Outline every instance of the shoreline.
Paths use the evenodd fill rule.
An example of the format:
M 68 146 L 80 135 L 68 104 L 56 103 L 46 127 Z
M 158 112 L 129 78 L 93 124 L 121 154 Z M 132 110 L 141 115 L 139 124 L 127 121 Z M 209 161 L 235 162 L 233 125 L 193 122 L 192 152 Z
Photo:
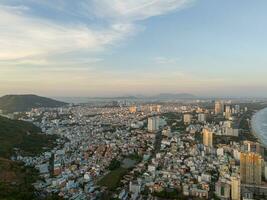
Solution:
M 266 126 L 266 131 L 262 130 L 263 128 L 263 124 L 261 123 L 265 123 L 263 121 L 259 121 L 259 117 L 262 117 L 263 114 L 266 118 L 265 122 L 267 125 L 267 107 L 258 111 L 252 116 L 251 121 L 251 128 L 252 134 L 256 137 L 257 137 L 263 147 L 267 148 L 267 128 Z

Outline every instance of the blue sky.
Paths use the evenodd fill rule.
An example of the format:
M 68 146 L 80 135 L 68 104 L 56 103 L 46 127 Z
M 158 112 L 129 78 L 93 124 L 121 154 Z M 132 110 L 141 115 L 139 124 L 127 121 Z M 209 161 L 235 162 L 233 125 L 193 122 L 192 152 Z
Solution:
M 267 96 L 267 81 L 265 77 L 267 72 L 267 38 L 267 15 L 266 10 L 267 4 L 265 0 L 252 1 L 248 0 L 120 0 L 86 0 L 82 1 L 62 0 L 0 0 L 0 95 L 12 93 L 34 93 L 50 96 L 109 96 L 143 94 L 149 95 L 164 92 L 170 92 L 174 93 L 185 92 L 203 96 Z

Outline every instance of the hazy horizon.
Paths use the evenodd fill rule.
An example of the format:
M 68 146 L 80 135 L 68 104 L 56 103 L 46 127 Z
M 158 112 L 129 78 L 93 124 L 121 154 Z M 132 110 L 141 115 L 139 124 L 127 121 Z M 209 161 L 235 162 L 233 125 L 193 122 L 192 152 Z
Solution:
M 144 95 L 149 96 L 161 93 L 188 93 L 203 97 L 267 97 L 267 58 L 265 54 L 267 50 L 267 41 L 265 37 L 267 30 L 267 24 L 266 1 L 260 0 L 256 3 L 248 0 L 225 1 L 213 0 L 129 0 L 125 1 L 117 0 L 54 1 L 50 0 L 36 2 L 29 0 L 1 0 L 0 5 L 0 95 L 13 94 L 34 94 L 51 97 L 102 97 Z
M 131 97 L 143 99 L 141 98 L 148 98 L 146 99 L 157 97 L 164 94 L 175 95 L 191 95 L 195 96 L 192 98 L 197 99 L 244 99 L 267 99 L 267 97 L 263 96 L 252 96 L 246 95 L 242 96 L 234 95 L 217 95 L 219 96 L 213 95 L 197 95 L 190 93 L 167 93 L 161 92 L 163 93 L 147 94 L 132 94 L 110 95 L 106 95 L 92 96 L 88 95 L 80 96 L 57 96 L 49 95 L 34 93 L 14 93 L 0 94 L 0 98 L 1 97 L 8 95 L 35 95 L 50 98 L 59 100 L 68 99 L 72 99 L 70 98 L 77 99 L 91 99 L 104 98 L 102 99 L 109 98 L 127 98 L 127 97 L 131 98 Z

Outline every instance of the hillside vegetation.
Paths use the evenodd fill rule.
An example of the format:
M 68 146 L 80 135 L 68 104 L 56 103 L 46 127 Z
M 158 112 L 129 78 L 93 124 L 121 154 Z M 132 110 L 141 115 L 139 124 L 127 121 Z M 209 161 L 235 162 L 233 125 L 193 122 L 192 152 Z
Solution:
M 38 178 L 38 173 L 35 169 L 30 167 L 26 167 L 21 163 L 8 160 L 9 159 L 0 158 L 0 199 L 10 200 L 25 199 L 35 199 L 34 193 L 34 189 L 32 185 L 39 177 Z
M 57 136 L 50 136 L 42 134 L 40 129 L 31 123 L 17 120 L 11 120 L 0 116 L 0 199 L 10 200 L 25 199 L 35 199 L 34 193 L 34 189 L 32 185 L 35 181 L 39 178 L 38 173 L 35 169 L 30 167 L 26 167 L 20 162 L 16 162 L 9 160 L 10 156 L 14 153 L 14 148 L 18 148 L 22 155 L 31 155 L 33 156 L 43 152 L 47 148 L 52 148 L 56 142 Z
M 53 135 L 51 136 L 40 134 L 41 130 L 37 127 L 31 123 L 17 120 L 11 120 L 0 116 L 0 157 L 4 157 L 9 158 L 13 152 L 14 148 L 19 148 L 22 154 L 27 155 L 35 155 L 42 152 L 44 147 L 52 147 L 57 137 Z

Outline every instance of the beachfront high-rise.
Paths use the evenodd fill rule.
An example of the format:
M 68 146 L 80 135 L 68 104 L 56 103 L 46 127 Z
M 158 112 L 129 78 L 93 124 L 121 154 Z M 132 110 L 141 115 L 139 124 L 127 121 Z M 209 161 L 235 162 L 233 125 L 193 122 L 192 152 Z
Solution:
M 261 184 L 262 172 L 262 158 L 260 154 L 252 152 L 241 152 L 240 157 L 240 168 L 241 182 L 244 184 L 248 184 L 259 185 Z
M 256 153 L 261 154 L 261 148 L 260 143 L 246 140 L 244 141 L 243 142 L 241 148 L 242 151 L 247 152 L 252 152 Z

